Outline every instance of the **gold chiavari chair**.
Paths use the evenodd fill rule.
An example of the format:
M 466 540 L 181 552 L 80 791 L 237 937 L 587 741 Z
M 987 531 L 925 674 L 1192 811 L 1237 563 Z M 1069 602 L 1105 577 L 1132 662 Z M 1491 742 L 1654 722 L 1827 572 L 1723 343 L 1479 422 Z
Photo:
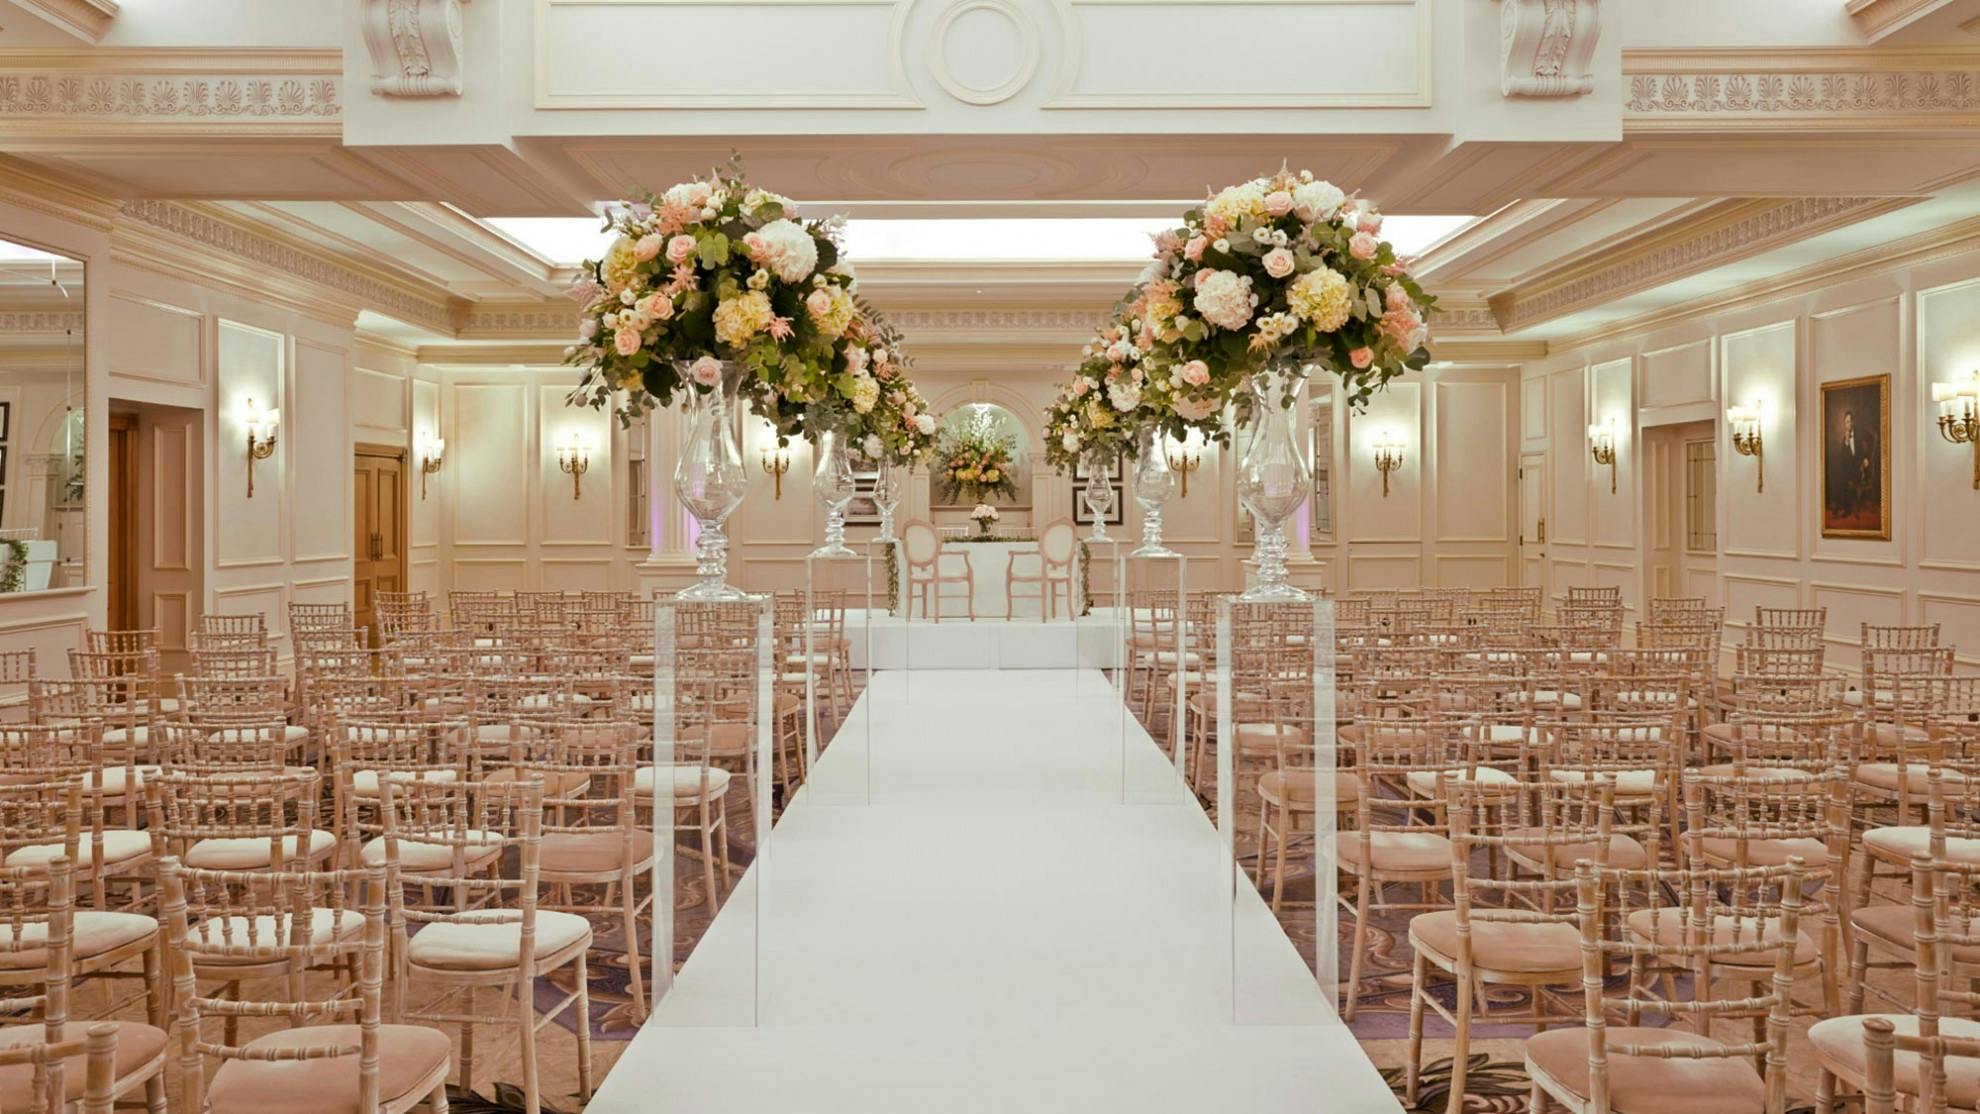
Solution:
M 1909 919 L 1916 1000 L 1915 1013 L 1833 1016 L 1816 1022 L 1807 1034 L 1820 1068 L 1815 1107 L 1819 1114 L 1831 1114 L 1837 1102 L 1838 1084 L 1907 1096 L 1917 1111 L 1972 1110 L 1980 1107 L 1980 1063 L 1971 1059 L 1980 1040 L 1980 993 L 1973 980 L 1974 961 L 1980 954 L 1980 865 L 1920 857 L 1912 863 L 1912 899 Z M 1924 1056 L 1912 1053 L 1885 1060 L 1884 1069 L 1890 1073 L 1872 1084 L 1865 1021 L 1889 1026 L 1889 1035 L 1920 1043 Z M 1945 1047 L 1934 1048 L 1934 1041 L 1949 1040 L 1964 1042 L 1958 1049 L 1965 1062 L 1948 1065 Z
M 65 1110 L 71 1105 L 108 1114 L 115 1100 L 141 1088 L 150 1114 L 165 1114 L 167 1107 L 165 1065 L 167 1034 L 160 1025 L 133 1021 L 70 1021 L 70 993 L 79 965 L 86 967 L 101 930 L 76 921 L 71 859 L 60 856 L 34 866 L 10 866 L 0 871 L 0 970 L 8 974 L 7 985 L 40 986 L 40 993 L 3 1000 L 8 1013 L 18 1015 L 40 1014 L 39 1020 L 0 1029 L 0 1110 Z M 78 1045 L 89 1050 L 89 1063 L 76 1072 L 61 1061 L 75 1055 Z M 158 930 L 153 922 L 148 930 L 154 940 Z
M 1457 1114 L 1463 1109 L 1473 1023 L 1546 1025 L 1580 1016 L 1557 992 L 1572 992 L 1582 978 L 1581 937 L 1575 918 L 1576 881 L 1572 874 L 1548 870 L 1535 879 L 1478 872 L 1472 862 L 1554 862 L 1569 854 L 1607 866 L 1613 801 L 1607 778 L 1573 785 L 1548 780 L 1495 785 L 1444 778 L 1438 788 L 1446 794 L 1454 901 L 1453 909 L 1418 914 L 1409 921 L 1409 941 L 1414 953 L 1405 1095 L 1410 1107 L 1419 1106 L 1424 1011 L 1426 1007 L 1455 1028 L 1447 1111 Z M 1492 1012 L 1487 986 L 1522 987 L 1530 996 L 1531 1009 L 1525 1018 Z M 1452 980 L 1455 1006 L 1447 1007 L 1431 991 L 1432 969 Z
M 315 769 L 285 770 L 279 773 L 254 771 L 216 775 L 181 772 L 160 773 L 145 782 L 153 854 L 161 859 L 171 855 L 192 869 L 271 870 L 314 866 L 332 859 L 340 848 L 335 832 L 317 825 L 321 778 Z
M 542 788 L 536 781 L 484 786 L 473 792 L 443 782 L 388 782 L 389 808 L 400 828 L 387 836 L 387 864 L 399 861 L 406 841 L 444 849 L 450 866 L 421 876 L 420 883 L 450 896 L 437 907 L 422 908 L 404 901 L 403 887 L 393 886 L 395 933 L 404 961 L 399 993 L 424 985 L 440 992 L 430 1003 L 404 1014 L 410 1020 L 461 1027 L 460 1086 L 473 1087 L 473 1029 L 494 1024 L 514 1029 L 520 1054 L 525 1106 L 533 1114 L 541 1108 L 536 1033 L 560 1014 L 570 1009 L 577 1033 L 579 1092 L 588 1101 L 592 1086 L 587 957 L 594 936 L 586 917 L 539 907 Z M 573 970 L 557 984 L 573 989 L 545 1011 L 535 1007 L 535 983 L 567 966 Z M 469 860 L 487 850 L 487 833 L 505 833 L 515 854 L 494 856 L 485 870 Z M 506 1012 L 479 1013 L 482 990 L 494 990 Z
M 1852 857 L 1849 892 L 1851 900 L 1848 918 L 1851 954 L 1847 999 L 1849 1014 L 1861 1013 L 1866 996 L 1873 995 L 1905 1009 L 1917 1009 L 1916 998 L 1906 1001 L 1872 984 L 1869 971 L 1911 967 L 1915 962 L 1911 901 L 1876 904 L 1872 884 L 1876 864 L 1903 863 L 1906 878 L 1919 859 L 1970 867 L 1980 866 L 1980 784 L 1970 772 L 1955 774 L 1951 768 L 1931 770 L 1926 788 L 1927 822 L 1923 825 L 1900 824 L 1868 827 Z M 1980 955 L 1971 950 L 1946 954 L 1970 976 L 1980 973 Z M 1878 953 L 1894 956 L 1890 959 L 1878 958 Z
M 446 1033 L 423 1026 L 384 1023 L 382 1005 L 385 962 L 387 881 L 384 870 L 254 873 L 186 869 L 168 859 L 160 871 L 178 1009 L 175 1031 L 182 1109 L 213 1114 L 255 1114 L 295 1108 L 299 1096 L 307 1095 L 313 1109 L 353 1110 L 368 1114 L 400 1114 L 426 1101 L 432 1111 L 444 1114 L 451 1047 Z M 206 970 L 285 971 L 286 998 L 257 1000 L 243 997 L 239 982 L 219 996 L 201 995 L 199 981 Z M 312 998 L 300 971 L 326 967 L 356 968 L 355 985 Z M 244 1018 L 281 1018 L 288 1026 L 242 1042 L 237 1029 Z M 204 1021 L 221 1019 L 225 1034 L 216 1042 L 203 1031 Z M 346 891 L 359 894 L 356 909 L 343 904 Z
M 1526 1042 L 1525 1068 L 1531 1083 L 1528 1111 L 1541 1112 L 1557 1107 L 1580 1114 L 1667 1110 L 1784 1113 L 1790 1007 L 1786 989 L 1791 983 L 1802 906 L 1800 862 L 1795 859 L 1781 866 L 1712 870 L 1680 870 L 1577 867 L 1577 919 L 1581 927 L 1585 1025 L 1539 1033 Z M 1667 969 L 1703 970 L 1730 957 L 1767 965 L 1769 991 L 1737 999 L 1653 997 L 1642 974 L 1633 975 L 1623 996 L 1605 993 L 1613 962 L 1623 960 L 1635 974 Z M 1777 904 L 1724 908 L 1715 895 L 1725 886 L 1744 892 L 1767 886 L 1780 895 Z M 1708 1035 L 1713 1021 L 1750 1021 L 1755 1039 L 1731 1044 Z M 1696 1029 L 1641 1026 L 1644 1013 L 1692 1021 Z M 1666 891 L 1687 895 L 1681 907 L 1660 904 Z M 1638 908 L 1633 894 L 1653 894 Z

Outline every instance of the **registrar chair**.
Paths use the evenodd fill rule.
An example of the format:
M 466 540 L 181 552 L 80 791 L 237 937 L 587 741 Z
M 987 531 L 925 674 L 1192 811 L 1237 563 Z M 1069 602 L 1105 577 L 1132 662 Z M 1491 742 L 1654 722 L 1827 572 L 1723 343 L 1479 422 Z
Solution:
M 968 618 L 974 622 L 974 575 L 968 552 L 947 549 L 934 525 L 924 520 L 915 519 L 902 526 L 900 542 L 905 574 L 902 590 L 907 617 L 912 618 L 914 600 L 920 598 L 924 616 L 939 621 L 942 616 L 943 585 L 963 584 Z
M 1006 580 L 1006 620 L 1012 619 L 1020 585 L 1034 585 L 1037 589 L 1036 597 L 1039 601 L 1041 622 L 1056 616 L 1059 599 L 1063 595 L 1068 617 L 1077 617 L 1078 611 L 1074 587 L 1078 541 L 1075 526 L 1070 518 L 1060 518 L 1047 524 L 1039 534 L 1037 553 L 1014 551 L 1007 555 Z M 1020 571 L 1021 562 L 1036 571 Z

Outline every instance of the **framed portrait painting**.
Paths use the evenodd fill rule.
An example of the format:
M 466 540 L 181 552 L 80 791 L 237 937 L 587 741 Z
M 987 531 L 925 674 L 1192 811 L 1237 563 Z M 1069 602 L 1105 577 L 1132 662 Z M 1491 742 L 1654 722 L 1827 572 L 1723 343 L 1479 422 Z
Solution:
M 845 511 L 845 521 L 850 525 L 877 525 L 881 517 L 876 494 L 878 475 L 878 462 L 857 450 L 849 450 L 848 455 L 853 475 L 855 492 Z
M 1125 475 L 1124 462 L 1117 458 L 1112 467 L 1105 475 L 1112 497 L 1112 504 L 1107 513 L 1105 525 L 1123 525 L 1125 520 Z M 1089 526 L 1093 524 L 1093 516 L 1085 505 L 1084 492 L 1089 473 L 1083 458 L 1075 463 L 1072 487 L 1073 516 L 1076 525 Z
M 1821 417 L 1819 511 L 1821 537 L 1889 540 L 1892 535 L 1890 433 L 1890 374 L 1821 383 Z

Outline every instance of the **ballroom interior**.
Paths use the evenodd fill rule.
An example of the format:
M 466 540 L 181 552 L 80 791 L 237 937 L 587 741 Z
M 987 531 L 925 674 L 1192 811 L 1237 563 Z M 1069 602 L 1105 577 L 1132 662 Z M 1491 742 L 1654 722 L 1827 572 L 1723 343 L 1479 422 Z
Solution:
M 1980 230 L 1980 0 L 0 0 L 0 977 L 0 1109 L 253 1112 L 1286 1111 L 1980 1111 Z M 1347 279 L 1331 319 L 1305 283 Z

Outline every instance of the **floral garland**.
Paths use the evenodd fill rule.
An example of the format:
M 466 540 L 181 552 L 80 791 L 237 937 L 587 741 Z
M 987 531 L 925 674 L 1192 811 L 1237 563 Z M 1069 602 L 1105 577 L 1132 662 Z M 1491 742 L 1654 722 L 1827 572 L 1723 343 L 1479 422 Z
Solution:
M 572 291 L 584 305 L 579 342 L 567 350 L 566 360 L 584 372 L 568 401 L 599 408 L 615 404 L 622 423 L 669 404 L 683 390 L 711 391 L 722 381 L 722 360 L 739 362 L 747 374 L 741 390 L 755 402 L 774 398 L 780 434 L 801 432 L 806 405 L 871 396 L 879 387 L 862 360 L 870 327 L 857 311 L 854 274 L 840 262 L 839 220 L 795 221 L 790 199 L 750 186 L 734 162 L 728 170 L 675 185 L 659 195 L 643 192 L 606 208 L 606 228 L 619 233 L 601 260 L 585 261 Z
M 1138 344 L 1148 353 L 1149 377 L 1165 381 L 1176 391 L 1175 413 L 1200 422 L 1235 402 L 1240 425 L 1250 417 L 1244 381 L 1277 355 L 1325 366 L 1340 378 L 1347 403 L 1356 410 L 1393 378 L 1428 363 L 1426 315 L 1436 301 L 1412 278 L 1390 244 L 1380 239 L 1381 214 L 1309 172 L 1283 170 L 1217 192 L 1184 216 L 1184 226 L 1156 237 L 1157 252 L 1133 299 Z
M 7 539 L 0 543 L 5 545 L 9 556 L 4 572 L 0 572 L 0 594 L 20 592 L 23 588 L 27 569 L 29 548 L 25 541 L 17 539 Z
M 988 418 L 973 418 L 961 426 L 943 429 L 936 447 L 936 472 L 942 499 L 954 502 L 985 502 L 996 496 L 1014 498 L 1018 491 L 1012 471 L 1012 459 L 1016 446 L 1015 437 L 997 432 Z

